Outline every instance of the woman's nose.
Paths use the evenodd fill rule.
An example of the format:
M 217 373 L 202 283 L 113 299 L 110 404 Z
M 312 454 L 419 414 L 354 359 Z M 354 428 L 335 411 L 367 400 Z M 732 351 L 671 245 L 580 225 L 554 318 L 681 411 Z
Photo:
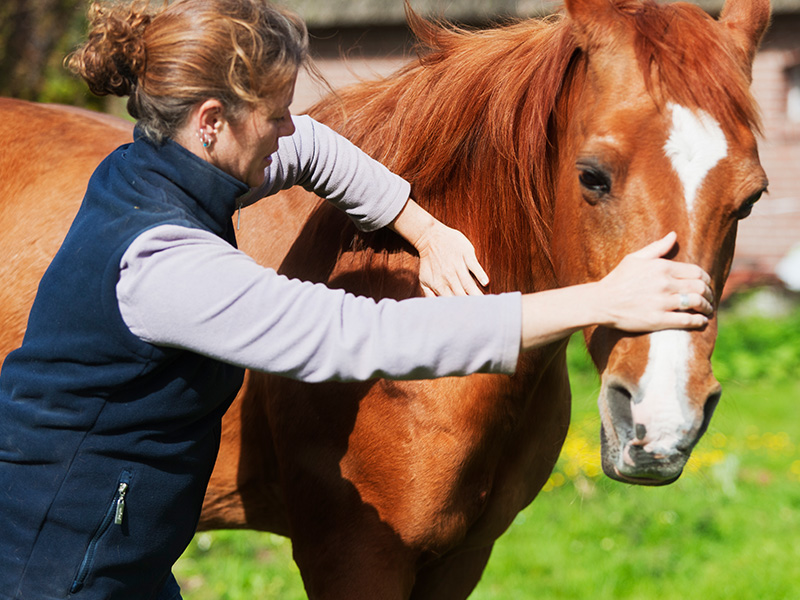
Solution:
M 291 136 L 295 132 L 295 128 L 291 114 L 287 110 L 287 114 L 282 127 L 279 133 L 279 137 L 284 137 Z

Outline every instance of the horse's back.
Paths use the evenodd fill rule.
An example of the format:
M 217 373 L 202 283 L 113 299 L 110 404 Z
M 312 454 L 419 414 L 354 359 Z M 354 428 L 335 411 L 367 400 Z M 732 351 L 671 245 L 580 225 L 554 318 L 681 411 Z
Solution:
M 21 342 L 27 320 L 27 315 L 40 279 L 60 244 L 80 204 L 89 178 L 96 167 L 113 149 L 132 139 L 132 125 L 124 120 L 72 107 L 38 104 L 0 97 L 0 194 L 0 334 L 0 361 Z
M 46 201 L 49 207 L 56 194 L 63 193 L 83 195 L 90 174 L 103 158 L 118 146 L 132 139 L 132 125 L 121 119 L 73 107 L 39 104 L 0 97 L 0 135 L 4 141 L 0 148 L 0 188 L 5 192 L 0 209 L 3 215 L 9 208 L 35 199 L 39 202 Z M 71 204 L 72 196 L 63 199 L 64 203 Z

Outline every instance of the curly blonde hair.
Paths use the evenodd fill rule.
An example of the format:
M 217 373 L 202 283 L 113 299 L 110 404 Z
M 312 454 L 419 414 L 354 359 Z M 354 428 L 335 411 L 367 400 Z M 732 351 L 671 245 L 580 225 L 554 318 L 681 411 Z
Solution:
M 308 36 L 306 26 L 298 16 L 265 0 L 179 0 L 154 11 L 147 1 L 94 3 L 89 10 L 90 29 L 86 42 L 67 59 L 68 66 L 85 80 L 93 94 L 102 95 L 130 96 L 127 109 L 143 133 L 156 142 L 173 137 L 186 121 L 192 109 L 208 98 L 215 98 L 223 104 L 229 119 L 234 121 L 248 108 L 283 94 L 293 81 L 300 67 L 308 63 Z

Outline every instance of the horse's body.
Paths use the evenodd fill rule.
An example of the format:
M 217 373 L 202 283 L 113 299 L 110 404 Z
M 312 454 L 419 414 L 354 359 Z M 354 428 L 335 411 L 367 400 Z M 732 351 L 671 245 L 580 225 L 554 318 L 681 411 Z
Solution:
M 490 291 L 534 291 L 599 279 L 625 255 L 673 229 L 679 233 L 678 259 L 698 263 L 711 274 L 719 297 L 731 262 L 737 220 L 765 185 L 753 135 L 757 120 L 748 90 L 752 56 L 769 18 L 766 0 L 732 0 L 717 22 L 690 5 L 608 4 L 603 0 L 567 1 L 569 17 L 472 34 L 450 33 L 414 20 L 418 33 L 435 49 L 424 59 L 384 81 L 355 86 L 312 112 L 411 181 L 415 198 L 438 217 L 468 234 L 492 279 Z M 495 540 L 540 490 L 555 463 L 568 427 L 570 394 L 563 341 L 522 355 L 515 376 L 484 375 L 430 381 L 305 384 L 253 372 L 225 419 L 221 452 L 209 487 L 201 527 L 263 528 L 290 536 L 310 598 L 464 599 L 478 582 Z M 0 189 L 4 201 L 0 208 L 0 357 L 19 344 L 36 283 L 63 236 L 93 168 L 109 150 L 130 138 L 130 126 L 111 127 L 77 114 L 3 100 L 0 104 Z M 714 320 L 704 331 L 632 336 L 600 328 L 587 331 L 587 344 L 602 376 L 603 463 L 609 476 L 632 483 L 663 484 L 676 479 L 708 422 L 720 392 L 709 363 L 717 328 Z M 378 297 L 406 297 L 418 293 L 415 258 L 388 232 L 360 236 L 336 212 L 293 191 L 244 211 L 239 245 L 261 263 L 295 276 Z

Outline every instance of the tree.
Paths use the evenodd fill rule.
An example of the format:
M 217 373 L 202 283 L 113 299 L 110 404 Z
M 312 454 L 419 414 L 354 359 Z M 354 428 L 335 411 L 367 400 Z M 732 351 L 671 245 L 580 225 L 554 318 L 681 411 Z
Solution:
M 88 4 L 86 0 L 3 0 L 0 6 L 0 95 L 24 99 L 68 102 L 85 104 L 85 87 L 71 77 L 63 66 L 63 60 L 84 34 Z

